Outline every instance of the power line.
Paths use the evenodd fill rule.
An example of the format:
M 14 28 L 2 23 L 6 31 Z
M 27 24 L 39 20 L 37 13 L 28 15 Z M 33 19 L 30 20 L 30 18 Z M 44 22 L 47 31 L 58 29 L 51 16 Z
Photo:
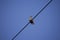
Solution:
M 46 8 L 52 1 L 53 0 L 50 0 L 40 11 L 32 18 L 34 19 Z
M 14 40 L 25 28 L 29 25 L 29 21 L 19 32 L 11 39 Z
M 32 18 L 34 19 L 46 8 L 52 1 L 53 0 L 50 0 L 40 11 Z M 29 24 L 31 22 L 28 22 L 19 32 L 11 39 L 13 40 L 25 29 Z

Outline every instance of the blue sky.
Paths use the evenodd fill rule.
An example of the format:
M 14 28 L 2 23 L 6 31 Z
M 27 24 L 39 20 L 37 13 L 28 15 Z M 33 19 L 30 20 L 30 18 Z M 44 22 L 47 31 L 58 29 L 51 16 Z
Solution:
M 50 0 L 0 0 L 0 40 L 10 40 L 15 36 L 18 31 L 19 33 L 19 29 L 20 31 L 24 26 L 24 25 L 28 23 L 29 19 L 30 16 L 34 16 L 35 15 L 39 12 L 42 7 L 44 7 L 44 5 Z M 47 8 L 43 10 L 45 11 L 41 12 L 41 14 L 37 17 L 36 18 L 34 21 L 35 24 L 34 25 L 30 24 L 28 26 L 25 30 L 24 28 L 24 31 L 15 38 L 15 40 L 60 40 L 60 7 L 59 3 L 60 5 L 60 0 L 53 0 L 51 4 L 49 4 Z

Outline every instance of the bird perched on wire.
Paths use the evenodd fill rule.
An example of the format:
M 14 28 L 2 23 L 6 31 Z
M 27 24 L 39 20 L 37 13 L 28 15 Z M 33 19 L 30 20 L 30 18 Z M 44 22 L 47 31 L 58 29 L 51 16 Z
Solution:
M 35 24 L 34 23 L 32 16 L 30 16 L 29 21 L 31 24 Z

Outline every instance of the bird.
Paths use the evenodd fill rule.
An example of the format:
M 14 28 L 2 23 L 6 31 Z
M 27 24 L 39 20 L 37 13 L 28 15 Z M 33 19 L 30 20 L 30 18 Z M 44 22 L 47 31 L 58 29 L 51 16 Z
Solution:
M 35 24 L 34 23 L 32 16 L 29 17 L 29 21 L 31 24 Z

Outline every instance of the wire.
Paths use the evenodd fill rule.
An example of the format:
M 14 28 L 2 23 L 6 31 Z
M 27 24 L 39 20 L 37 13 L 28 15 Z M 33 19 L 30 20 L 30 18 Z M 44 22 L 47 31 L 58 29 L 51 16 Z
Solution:
M 52 1 L 53 0 L 50 0 L 40 11 L 32 18 L 34 19 L 46 8 Z M 25 29 L 29 24 L 31 22 L 28 22 L 19 32 L 11 39 L 13 40 Z
M 53 0 L 50 0 L 40 11 L 32 18 L 34 19 L 46 8 L 52 1 Z
M 29 25 L 29 21 L 17 34 L 11 39 L 14 40 L 19 34 L 20 33 Z

